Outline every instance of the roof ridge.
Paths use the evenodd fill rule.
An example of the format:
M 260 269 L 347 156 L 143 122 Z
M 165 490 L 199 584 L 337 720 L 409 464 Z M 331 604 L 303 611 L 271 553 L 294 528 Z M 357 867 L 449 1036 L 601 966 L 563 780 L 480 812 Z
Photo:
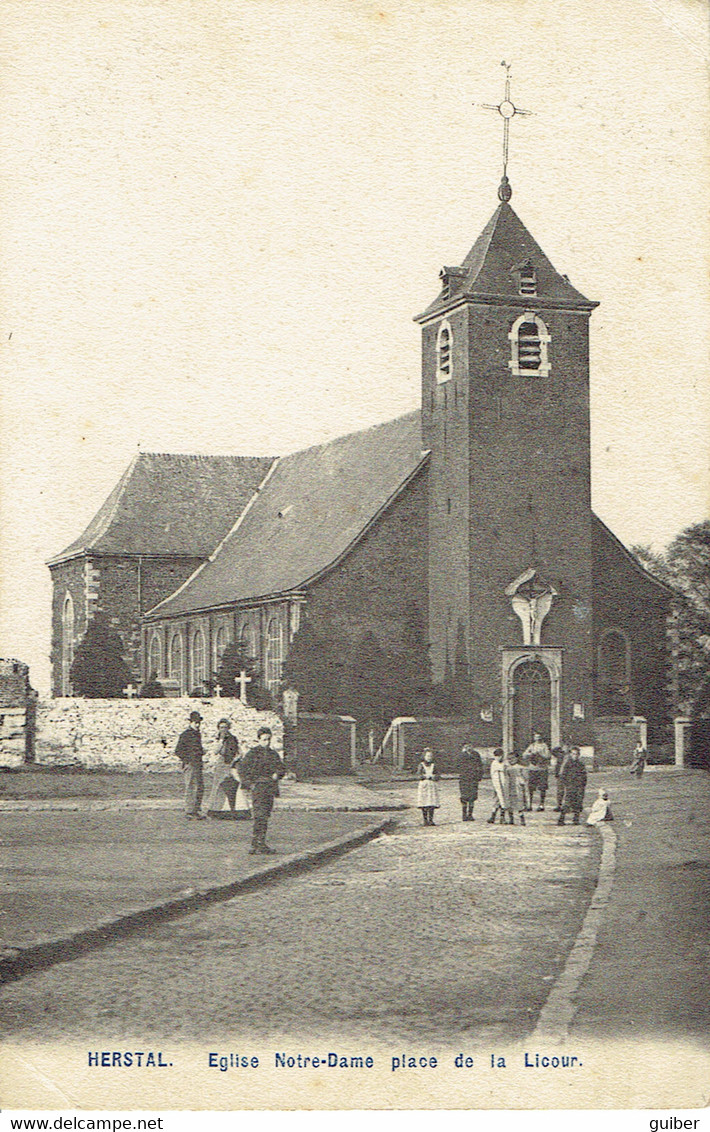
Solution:
M 328 440 L 286 453 L 275 459 L 280 460 L 307 453 L 312 451 L 325 449 L 329 446 L 376 429 L 390 425 L 407 418 L 419 415 L 422 410 L 418 408 L 393 418 L 375 423 L 332 438 Z
M 138 463 L 140 453 L 136 453 L 120 479 L 116 489 L 113 489 L 116 493 L 113 504 L 107 513 L 97 532 L 93 537 L 93 541 L 96 542 L 107 532 L 117 512 L 119 505 L 132 475 Z M 106 501 L 107 503 L 110 498 L 110 494 Z
M 632 566 L 648 580 L 670 593 L 674 592 L 673 588 L 667 583 L 650 572 L 639 560 L 633 552 L 625 544 L 597 514 L 591 507 L 590 509 L 592 517 L 600 526 L 622 552 Z
M 466 261 L 473 253 L 480 241 L 479 259 L 478 270 L 472 280 L 466 280 L 466 286 L 474 285 L 482 270 L 494 235 L 501 220 L 504 208 L 508 208 L 510 212 L 517 216 L 511 206 L 501 202 L 465 257 L 462 263 L 462 267 L 466 266 Z M 474 262 L 469 270 L 475 267 Z
M 224 546 L 240 526 L 264 487 L 278 466 L 281 458 L 276 456 L 266 474 L 239 515 L 236 521 L 205 561 L 201 563 L 191 575 L 174 591 L 146 612 L 146 614 L 152 613 L 166 603 L 170 601 L 185 589 L 192 581 L 209 563 L 213 562 Z
M 262 455 L 235 454 L 201 453 L 159 452 L 140 452 L 137 457 L 146 457 L 164 459 L 174 459 L 198 461 L 202 460 L 209 461 L 214 460 L 237 461 L 256 461 L 273 460 L 277 457 L 268 454 Z

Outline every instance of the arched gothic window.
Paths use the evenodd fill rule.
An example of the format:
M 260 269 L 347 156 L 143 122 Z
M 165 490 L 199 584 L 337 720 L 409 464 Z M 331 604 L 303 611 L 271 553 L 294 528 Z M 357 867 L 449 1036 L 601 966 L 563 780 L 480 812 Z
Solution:
M 453 338 L 449 321 L 443 321 L 439 327 L 436 342 L 436 381 L 440 384 L 449 380 L 452 375 L 452 360 Z
M 283 628 L 278 618 L 274 617 L 269 622 L 267 630 L 265 676 L 266 674 L 266 684 L 270 691 L 276 691 L 281 681 L 283 657 Z
M 149 670 L 148 674 L 149 678 L 154 674 L 159 678 L 162 674 L 162 653 L 161 642 L 159 634 L 156 631 L 151 638 L 149 652 Z
M 170 654 L 169 673 L 170 679 L 177 682 L 182 690 L 183 649 L 181 636 L 179 632 L 175 632 L 172 637 L 170 647 Z
M 508 337 L 511 344 L 511 359 L 508 364 L 514 376 L 543 377 L 548 375 L 550 371 L 548 348 L 551 339 L 544 322 L 532 312 L 525 312 L 513 324 Z
M 197 689 L 201 690 L 206 677 L 205 666 L 205 641 L 203 631 L 198 628 L 195 632 L 193 637 L 191 655 L 191 671 L 192 677 L 191 681 L 192 689 Z
M 68 592 L 65 597 L 62 609 L 62 658 L 61 681 L 61 696 L 68 696 L 72 694 L 70 672 L 74 656 L 74 637 L 75 627 L 74 606 L 72 596 Z
M 227 630 L 222 626 L 216 631 L 214 642 L 214 662 L 213 666 L 216 673 L 221 663 L 222 657 L 227 645 Z
M 247 659 L 254 660 L 257 658 L 256 636 L 253 625 L 249 621 L 245 621 L 240 627 L 239 640 L 240 647 Z

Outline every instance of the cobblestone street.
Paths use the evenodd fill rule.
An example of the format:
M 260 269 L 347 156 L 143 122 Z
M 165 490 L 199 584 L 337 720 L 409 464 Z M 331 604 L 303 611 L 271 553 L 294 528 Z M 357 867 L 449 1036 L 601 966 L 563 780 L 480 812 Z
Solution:
M 177 920 L 6 986 L 0 1011 L 0 1025 L 15 1040 L 129 1040 L 247 1039 L 255 1043 L 298 1033 L 301 1040 L 338 1037 L 456 1044 L 464 1040 L 514 1040 L 529 1032 L 581 924 L 594 885 L 599 857 L 599 837 L 585 827 L 557 829 L 552 812 L 530 814 L 527 827 L 489 826 L 490 785 L 484 787 L 474 823 L 461 824 L 456 783 L 445 782 L 436 828 L 422 828 L 416 809 L 401 819 L 398 829 L 320 869 Z

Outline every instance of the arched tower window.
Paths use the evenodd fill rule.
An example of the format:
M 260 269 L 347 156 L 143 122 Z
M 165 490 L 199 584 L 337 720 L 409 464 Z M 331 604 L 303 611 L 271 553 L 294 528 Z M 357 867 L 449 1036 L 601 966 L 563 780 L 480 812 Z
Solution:
M 182 691 L 183 648 L 181 636 L 179 632 L 175 632 L 172 637 L 170 646 L 169 663 L 169 673 L 170 679 L 178 683 Z
M 149 678 L 154 674 L 159 678 L 162 673 L 162 653 L 161 642 L 159 634 L 156 631 L 151 638 L 149 652 L 149 670 L 148 674 Z
M 191 655 L 191 684 L 193 689 L 201 689 L 206 677 L 205 666 L 205 639 L 202 630 L 198 628 L 195 632 L 193 637 Z
M 61 693 L 64 697 L 72 694 L 70 672 L 74 656 L 74 636 L 75 628 L 74 605 L 71 595 L 67 593 L 65 597 L 62 609 L 62 660 Z
M 448 321 L 443 321 L 439 327 L 436 342 L 436 381 L 440 384 L 449 380 L 452 375 L 452 360 L 453 338 L 451 327 Z
M 274 617 L 269 622 L 267 630 L 265 676 L 266 674 L 266 684 L 270 691 L 276 691 L 281 681 L 283 657 L 283 628 L 278 618 Z
M 548 348 L 551 339 L 546 327 L 541 318 L 532 312 L 525 312 L 513 324 L 508 337 L 511 344 L 511 359 L 508 364 L 514 376 L 543 377 L 548 375 L 550 371 Z

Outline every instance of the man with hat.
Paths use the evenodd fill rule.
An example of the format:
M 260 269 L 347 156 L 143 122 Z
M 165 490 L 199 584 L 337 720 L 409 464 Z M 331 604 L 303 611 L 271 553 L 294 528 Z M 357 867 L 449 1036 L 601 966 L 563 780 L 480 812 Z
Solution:
M 174 753 L 181 761 L 183 770 L 185 793 L 185 815 L 187 820 L 201 820 L 205 817 L 200 811 L 204 790 L 202 765 L 204 752 L 200 732 L 202 717 L 198 711 L 192 711 L 189 716 L 189 726 L 180 736 Z

